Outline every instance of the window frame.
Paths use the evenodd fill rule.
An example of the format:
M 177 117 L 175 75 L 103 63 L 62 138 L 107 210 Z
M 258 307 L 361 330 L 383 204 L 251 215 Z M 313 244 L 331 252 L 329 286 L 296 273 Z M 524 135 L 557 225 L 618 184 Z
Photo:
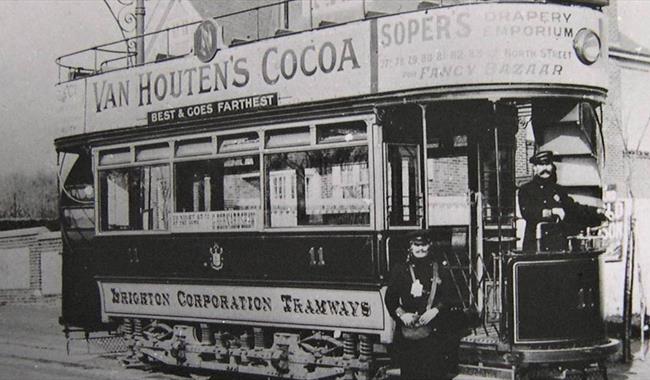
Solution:
M 375 177 L 376 154 L 374 126 L 376 122 L 374 113 L 344 117 L 322 118 L 296 122 L 262 125 L 187 135 L 139 140 L 125 143 L 97 146 L 92 149 L 92 163 L 95 191 L 94 207 L 95 213 L 95 232 L 97 236 L 132 235 L 163 235 L 195 233 L 270 232 L 329 231 L 346 231 L 373 230 L 377 224 L 376 217 L 381 214 L 382 200 L 377 198 L 377 186 L 382 185 Z M 293 227 L 276 227 L 266 226 L 266 198 L 269 191 L 267 187 L 266 159 L 268 155 L 286 152 L 329 150 L 363 146 L 367 148 L 369 198 L 371 199 L 369 223 L 361 225 L 300 225 Z M 176 183 L 177 163 L 185 163 L 259 155 L 260 202 L 259 215 L 260 219 L 255 228 L 189 232 L 181 231 L 173 232 L 172 218 L 177 206 L 177 188 Z M 103 205 L 100 184 L 101 172 L 109 170 L 157 166 L 168 166 L 171 189 L 168 200 L 169 204 L 167 229 L 158 230 L 126 230 L 114 231 L 102 230 L 101 209 Z M 318 127 L 329 127 L 348 122 L 359 122 L 365 124 L 366 130 L 365 139 L 354 139 L 348 142 L 319 142 L 317 136 Z M 309 144 L 302 144 L 294 146 L 266 147 L 266 133 L 301 128 L 309 128 Z M 259 137 L 256 147 L 237 151 L 219 152 L 220 144 L 222 140 L 233 136 L 257 133 Z M 206 138 L 211 138 L 212 148 L 209 153 L 177 156 L 178 144 Z M 162 144 L 169 144 L 169 154 L 165 158 L 142 161 L 136 161 L 137 150 L 151 146 L 156 147 Z M 101 155 L 107 152 L 121 149 L 129 149 L 129 162 L 100 165 Z
M 423 169 L 422 164 L 423 159 L 421 145 L 416 143 L 406 142 L 384 142 L 385 183 L 385 220 L 386 228 L 390 230 L 410 230 L 422 228 L 425 222 L 425 206 L 424 190 L 422 180 L 422 173 Z M 414 201 L 416 221 L 412 224 L 394 224 L 391 219 L 392 206 L 391 201 L 392 196 L 391 191 L 390 165 L 389 161 L 390 149 L 394 147 L 399 148 L 405 147 L 414 149 L 416 154 L 415 165 L 415 197 Z
M 101 172 L 113 170 L 160 166 L 167 166 L 169 173 L 168 177 L 170 184 L 173 184 L 174 178 L 174 174 L 172 168 L 172 157 L 174 150 L 173 139 L 153 139 L 149 140 L 112 145 L 104 147 L 93 148 L 92 152 L 93 162 L 93 169 L 95 192 L 94 209 L 95 207 L 95 232 L 97 236 L 128 235 L 157 235 L 170 233 L 169 222 L 166 229 L 148 230 L 143 229 L 131 230 L 102 230 L 103 223 L 101 207 L 103 205 L 101 201 L 103 197 L 101 186 Z M 166 159 L 147 160 L 139 161 L 136 160 L 137 148 L 161 145 L 166 143 L 170 145 L 169 154 Z M 130 153 L 129 162 L 125 163 L 100 165 L 101 153 L 120 149 L 128 149 Z M 172 205 L 174 201 L 174 190 L 172 186 L 168 200 Z

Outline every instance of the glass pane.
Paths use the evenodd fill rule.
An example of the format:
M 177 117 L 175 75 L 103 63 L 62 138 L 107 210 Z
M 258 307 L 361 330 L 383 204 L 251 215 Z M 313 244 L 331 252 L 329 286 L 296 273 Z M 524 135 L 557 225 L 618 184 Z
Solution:
M 176 143 L 176 157 L 182 157 L 204 155 L 208 155 L 213 153 L 213 145 L 211 137 L 182 141 Z
M 267 188 L 268 192 L 266 197 L 267 207 L 266 224 L 271 227 L 288 227 L 306 225 L 368 225 L 370 220 L 370 211 L 372 204 L 369 182 L 368 150 L 366 146 L 290 153 L 273 154 L 266 157 Z
M 310 145 L 310 132 L 308 126 L 303 128 L 298 128 L 276 131 L 270 131 L 266 133 L 267 138 L 266 147 L 273 148 L 306 145 Z
M 149 161 L 169 158 L 170 154 L 170 149 L 168 143 L 161 144 L 151 145 L 144 147 L 136 147 L 136 161 Z
M 195 161 L 176 164 L 176 212 L 184 212 L 254 209 L 258 209 L 260 205 L 259 156 L 245 156 L 235 158 Z
M 349 142 L 349 141 L 364 140 L 367 138 L 367 131 L 366 124 L 362 121 L 355 121 L 353 122 L 341 123 L 326 125 L 320 125 L 317 127 L 318 139 L 318 143 Z
M 260 216 L 260 174 L 259 155 L 186 162 L 176 164 L 176 206 L 172 224 L 172 231 L 179 232 L 204 232 L 213 231 L 250 229 L 258 227 Z
M 101 198 L 100 202 L 101 218 L 101 229 L 105 231 L 138 230 L 167 230 L 170 197 L 169 178 L 169 167 L 164 165 L 109 170 L 100 172 Z
M 219 152 L 221 153 L 242 151 L 249 150 L 254 150 L 258 149 L 259 145 L 259 135 L 256 133 L 251 133 L 247 134 L 227 136 L 218 137 L 219 145 Z
M 107 151 L 100 152 L 99 165 L 109 165 L 114 164 L 127 163 L 131 162 L 131 153 L 129 148 L 123 148 Z
M 389 212 L 390 224 L 397 226 L 413 226 L 418 225 L 421 213 L 420 204 L 420 196 L 418 176 L 419 176 L 418 159 L 418 150 L 417 146 L 406 146 L 388 145 L 388 190 Z
M 71 156 L 67 154 L 62 163 L 66 170 L 69 162 L 74 164 L 61 176 L 64 178 L 64 186 L 61 201 L 61 206 L 67 206 L 92 203 L 94 200 L 94 191 L 92 165 L 91 157 L 89 155 Z

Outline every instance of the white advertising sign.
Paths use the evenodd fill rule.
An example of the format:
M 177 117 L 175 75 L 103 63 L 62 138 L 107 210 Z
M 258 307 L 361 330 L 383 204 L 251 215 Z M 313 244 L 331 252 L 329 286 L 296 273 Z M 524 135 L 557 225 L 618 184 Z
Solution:
M 410 13 L 378 19 L 378 92 L 415 88 L 465 85 L 506 84 L 555 84 L 589 86 L 607 89 L 608 77 L 606 63 L 606 44 L 602 43 L 600 60 L 590 66 L 583 64 L 576 55 L 573 45 L 576 34 L 583 28 L 590 29 L 603 39 L 607 33 L 602 13 L 583 7 L 572 7 L 544 4 L 514 4 L 492 3 L 434 9 L 424 12 Z
M 171 213 L 171 230 L 176 233 L 189 232 L 206 232 L 251 230 L 259 227 L 260 213 L 258 210 L 229 210 L 225 211 L 195 212 Z
M 57 126 L 59 136 L 65 136 L 85 133 L 85 103 L 86 94 L 85 87 L 86 83 L 83 79 L 59 84 L 56 88 L 57 110 L 52 113 L 53 125 Z
M 132 69 L 118 71 L 87 78 L 86 113 L 87 132 L 147 124 L 147 113 L 167 109 L 206 103 L 205 109 L 196 111 L 208 113 L 207 103 L 223 100 L 242 99 L 261 94 L 277 94 L 277 106 L 353 96 L 368 93 L 370 86 L 370 23 L 357 23 L 328 30 L 310 32 L 224 49 L 218 52 L 211 62 L 203 63 L 193 56 L 167 61 Z
M 205 321 L 229 321 L 239 323 L 257 323 L 290 326 L 310 326 L 357 329 L 382 330 L 386 327 L 386 317 L 382 296 L 379 291 L 372 291 L 271 287 L 203 285 L 122 283 L 98 281 L 101 295 L 103 316 L 127 316 L 181 318 Z
M 603 13 L 584 7 L 527 3 L 487 3 L 444 7 L 349 23 L 222 49 L 210 62 L 202 63 L 195 55 L 93 76 L 60 85 L 60 101 L 72 109 L 61 124 L 68 134 L 213 118 L 228 113 L 252 112 L 258 109 L 414 89 L 466 86 L 477 87 L 489 85 L 496 91 L 542 85 L 578 86 L 602 90 L 608 87 L 606 26 Z M 589 55 L 599 53 L 593 42 L 600 38 L 600 58 L 590 65 L 582 62 L 576 54 L 573 40 L 592 43 Z M 352 2 L 338 1 L 329 5 L 351 6 Z M 582 39 L 586 30 L 596 33 L 589 38 Z

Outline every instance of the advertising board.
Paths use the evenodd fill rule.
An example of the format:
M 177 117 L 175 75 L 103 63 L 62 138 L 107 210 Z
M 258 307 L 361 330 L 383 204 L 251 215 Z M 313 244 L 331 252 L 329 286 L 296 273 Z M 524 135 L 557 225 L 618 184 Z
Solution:
M 606 63 L 607 50 L 602 40 L 607 32 L 602 13 L 586 8 L 544 4 L 514 4 L 493 3 L 435 9 L 425 12 L 409 13 L 378 19 L 378 91 L 383 92 L 417 88 L 469 85 L 554 84 L 607 88 L 608 78 Z M 576 55 L 574 41 L 579 31 L 584 29 L 591 30 L 601 38 L 600 58 L 590 66 L 582 63 Z
M 64 135 L 138 126 L 179 123 L 236 113 L 253 112 L 263 109 L 328 100 L 431 89 L 437 91 L 446 89 L 472 91 L 489 86 L 493 91 L 512 91 L 542 86 L 568 86 L 605 92 L 608 86 L 606 28 L 604 14 L 590 8 L 538 3 L 487 3 L 442 7 L 353 22 L 220 49 L 210 62 L 202 62 L 194 55 L 88 77 L 60 85 L 59 97 L 68 107 L 62 125 Z M 592 61 L 587 62 L 577 50 L 589 41 Z
M 387 324 L 382 296 L 379 291 L 371 291 L 274 287 L 176 284 L 124 283 L 98 281 L 102 302 L 102 313 L 106 316 L 126 316 L 180 318 L 207 321 L 231 321 L 239 323 L 268 323 L 276 325 L 305 326 L 317 326 L 338 329 L 344 328 L 355 329 L 383 330 Z

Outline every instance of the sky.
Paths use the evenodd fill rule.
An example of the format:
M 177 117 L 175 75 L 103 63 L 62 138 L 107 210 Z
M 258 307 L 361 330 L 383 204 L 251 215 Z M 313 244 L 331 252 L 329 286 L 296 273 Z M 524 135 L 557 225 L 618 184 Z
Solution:
M 58 68 L 55 61 L 58 56 L 109 41 L 120 39 L 120 34 L 104 2 L 95 0 L 30 0 L 26 1 L 0 0 L 0 163 L 0 176 L 16 171 L 34 172 L 42 169 L 52 171 L 56 170 L 56 155 L 52 144 L 59 128 L 52 123 L 52 114 L 57 108 L 55 85 L 58 80 Z
M 52 144 L 59 128 L 53 122 L 53 114 L 57 108 L 55 85 L 58 81 L 58 69 L 54 60 L 59 56 L 96 45 L 121 39 L 121 34 L 105 4 L 99 0 L 0 0 L 0 164 L 0 176 L 16 171 L 32 173 L 41 170 L 56 171 L 56 155 Z M 621 30 L 637 42 L 650 47 L 650 24 L 647 20 L 650 15 L 650 0 L 619 0 L 619 22 Z M 114 4 L 118 0 L 108 0 Z

